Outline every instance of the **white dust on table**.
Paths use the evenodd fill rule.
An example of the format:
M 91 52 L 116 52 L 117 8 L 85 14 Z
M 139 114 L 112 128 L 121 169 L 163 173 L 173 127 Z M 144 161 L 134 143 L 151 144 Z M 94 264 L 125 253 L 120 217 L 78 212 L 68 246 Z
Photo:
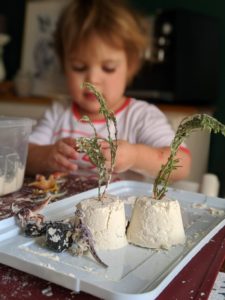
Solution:
M 48 264 L 44 263 L 40 262 L 42 263 L 39 263 L 39 265 L 49 269 L 51 270 L 55 270 L 55 266 L 54 268 L 51 264 L 47 263 Z
M 125 199 L 124 200 L 124 204 L 130 205 L 133 206 L 137 198 L 136 196 L 130 196 Z
M 48 297 L 54 296 L 53 295 L 52 288 L 53 287 L 49 286 L 48 287 L 42 290 L 42 294 Z
M 19 274 L 20 275 L 15 274 L 15 270 L 14 270 L 10 268 L 6 270 L 8 271 L 4 271 L 4 275 L 1 276 L 1 285 L 4 286 L 9 286 L 13 285 L 15 287 L 12 289 L 8 289 L 10 290 L 10 294 L 4 295 L 3 291 L 2 293 L 1 291 L 0 298 L 1 300 L 6 299 L 9 297 L 17 298 L 17 296 L 25 299 L 31 297 L 32 293 L 29 289 L 30 284 L 29 283 L 29 275 L 25 273 Z
M 53 285 L 49 282 L 44 282 L 44 285 L 41 281 L 39 285 L 38 279 L 29 274 L 22 272 L 10 268 L 4 269 L 6 268 L 0 265 L 0 271 L 2 267 L 5 273 L 1 277 L 1 285 L 2 287 L 6 286 L 10 289 L 6 289 L 6 292 L 2 291 L 0 293 L 0 300 L 16 299 L 33 299 L 34 295 L 33 296 L 32 291 L 39 292 L 47 298 L 51 298 L 52 299 L 57 300 L 58 298 L 54 293 Z M 76 299 L 77 292 L 66 290 L 63 300 L 71 300 Z M 12 285 L 14 289 L 10 288 Z
M 193 209 L 194 208 L 205 209 L 210 215 L 215 216 L 223 216 L 225 212 L 223 209 L 218 209 L 213 207 L 209 207 L 206 203 L 196 203 L 192 204 Z
M 54 254 L 54 253 L 45 252 L 41 252 L 33 250 L 28 247 L 24 247 L 23 245 L 18 247 L 25 251 L 36 255 L 39 256 L 46 257 L 50 259 L 55 261 L 59 261 L 60 260 L 59 256 Z

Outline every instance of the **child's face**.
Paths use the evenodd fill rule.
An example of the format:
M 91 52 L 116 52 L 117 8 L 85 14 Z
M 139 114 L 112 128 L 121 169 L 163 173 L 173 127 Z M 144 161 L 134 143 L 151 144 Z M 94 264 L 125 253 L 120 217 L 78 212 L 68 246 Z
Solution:
M 99 104 L 97 100 L 90 92 L 85 89 L 81 89 L 81 84 L 84 82 L 90 82 L 102 93 L 106 100 L 108 108 L 115 111 L 124 103 L 124 96 L 123 96 L 127 81 L 127 76 L 128 70 L 127 59 L 125 51 L 122 49 L 115 48 L 106 43 L 97 35 L 93 34 L 88 41 L 84 41 L 77 51 L 73 52 L 65 61 L 65 72 L 67 77 L 68 87 L 73 100 L 79 107 L 81 115 L 88 115 L 90 118 L 95 119 L 102 118 L 102 115 L 99 115 Z

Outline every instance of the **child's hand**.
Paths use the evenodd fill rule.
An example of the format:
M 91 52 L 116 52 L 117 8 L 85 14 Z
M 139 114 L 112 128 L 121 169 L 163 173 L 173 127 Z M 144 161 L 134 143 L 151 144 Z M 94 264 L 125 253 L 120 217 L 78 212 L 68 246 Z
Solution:
M 118 146 L 116 156 L 114 171 L 119 173 L 124 172 L 129 170 L 133 171 L 150 176 L 153 178 L 157 176 L 160 169 L 162 165 L 166 163 L 170 154 L 170 147 L 164 147 L 160 148 L 152 147 L 148 145 L 140 144 L 131 144 L 124 140 L 118 140 Z M 179 159 L 180 165 L 185 167 L 178 168 L 171 173 L 170 180 L 172 181 L 187 177 L 190 169 L 190 165 L 191 161 L 190 156 L 187 152 L 179 149 L 176 157 Z M 103 154 L 106 159 L 106 167 L 110 168 L 111 164 L 111 157 L 109 144 L 103 141 L 101 145 Z
M 51 148 L 48 155 L 48 163 L 54 170 L 61 171 L 72 171 L 77 170 L 77 165 L 73 162 L 70 160 L 75 160 L 77 157 L 77 153 L 75 149 L 75 140 L 71 138 L 65 138 L 58 140 Z
M 56 171 L 64 172 L 68 172 L 77 170 L 78 166 L 72 161 L 76 159 L 78 154 L 75 149 L 75 140 L 71 138 L 64 138 L 59 140 L 54 144 L 48 145 L 44 145 L 30 144 L 29 147 L 27 165 L 27 174 L 33 174 L 42 173 L 42 174 L 55 172 Z
M 133 145 L 124 140 L 118 140 L 117 142 L 118 146 L 116 154 L 116 158 L 115 162 L 114 171 L 118 173 L 124 172 L 132 168 L 136 161 L 137 157 L 137 153 L 135 145 Z M 104 157 L 105 155 L 106 161 L 106 166 L 110 168 L 111 164 L 111 158 L 110 147 L 108 143 L 106 142 L 102 142 L 101 146 Z

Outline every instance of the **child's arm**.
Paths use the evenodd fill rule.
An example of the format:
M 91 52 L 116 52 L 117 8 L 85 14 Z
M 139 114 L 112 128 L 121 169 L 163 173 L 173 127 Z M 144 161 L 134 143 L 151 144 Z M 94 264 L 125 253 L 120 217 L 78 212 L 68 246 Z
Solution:
M 114 171 L 120 173 L 125 171 L 130 170 L 146 175 L 150 176 L 154 178 L 156 177 L 161 167 L 161 165 L 166 163 L 168 158 L 170 154 L 170 147 L 156 148 L 147 145 L 141 144 L 131 144 L 123 140 L 118 140 L 118 147 L 116 157 L 116 161 Z M 178 168 L 171 173 L 170 180 L 174 181 L 183 179 L 187 177 L 190 171 L 191 161 L 191 157 L 189 153 L 181 149 L 177 153 L 177 158 L 179 158 Z M 110 158 L 110 152 L 108 147 L 105 143 L 103 146 L 103 152 L 109 164 Z
M 70 161 L 77 158 L 77 153 L 74 148 L 75 148 L 74 139 L 70 138 L 63 138 L 65 139 L 58 140 L 55 144 L 47 145 L 29 144 L 26 171 L 26 173 L 30 175 L 51 173 L 56 171 L 67 172 L 77 170 L 77 165 Z

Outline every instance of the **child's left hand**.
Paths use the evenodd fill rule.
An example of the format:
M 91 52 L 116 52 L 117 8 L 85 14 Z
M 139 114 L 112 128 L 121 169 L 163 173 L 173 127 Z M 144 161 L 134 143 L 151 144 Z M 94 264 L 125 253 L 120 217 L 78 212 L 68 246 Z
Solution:
M 118 146 L 117 149 L 115 162 L 114 171 L 118 173 L 124 172 L 132 168 L 136 161 L 137 157 L 137 153 L 135 145 L 133 145 L 128 142 L 124 140 L 118 140 L 117 143 Z M 108 143 L 106 142 L 102 142 L 101 145 L 102 152 L 106 159 L 106 166 L 110 168 L 111 164 L 111 158 L 110 147 Z
M 171 152 L 170 147 L 164 147 L 160 148 L 152 147 L 148 145 L 140 144 L 131 144 L 124 140 L 118 140 L 118 145 L 115 162 L 114 171 L 118 173 L 125 172 L 129 170 L 150 176 L 153 178 L 156 177 L 162 165 L 166 163 Z M 189 172 L 191 163 L 190 154 L 182 150 L 178 150 L 176 158 L 179 159 L 180 165 L 185 167 L 174 169 L 170 177 L 171 182 L 172 181 L 187 177 Z M 101 144 L 102 152 L 106 159 L 106 167 L 111 168 L 111 158 L 110 147 L 108 143 L 104 141 Z

